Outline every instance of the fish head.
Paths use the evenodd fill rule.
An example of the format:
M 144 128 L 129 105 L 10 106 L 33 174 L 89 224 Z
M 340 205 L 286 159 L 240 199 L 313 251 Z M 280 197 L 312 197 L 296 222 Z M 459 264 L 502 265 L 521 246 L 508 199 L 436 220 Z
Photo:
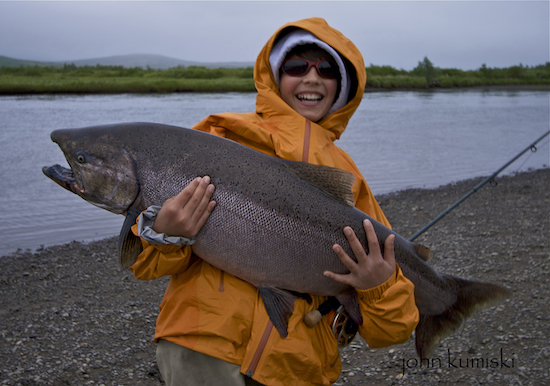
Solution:
M 55 130 L 51 134 L 51 138 L 62 150 L 69 165 L 69 169 L 59 165 L 42 168 L 43 173 L 64 188 L 79 196 L 93 205 L 117 214 L 125 214 L 132 205 L 137 202 L 140 194 L 139 180 L 134 159 L 124 147 L 122 141 L 110 131 L 101 126 L 97 128 Z

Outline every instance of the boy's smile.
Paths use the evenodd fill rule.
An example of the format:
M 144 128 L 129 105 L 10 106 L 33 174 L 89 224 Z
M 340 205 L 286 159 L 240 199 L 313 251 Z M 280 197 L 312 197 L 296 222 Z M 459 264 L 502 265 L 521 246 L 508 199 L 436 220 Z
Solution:
M 315 93 L 301 93 L 296 96 L 299 100 L 307 104 L 308 103 L 317 103 L 321 101 L 323 97 L 322 95 Z
M 292 76 L 282 73 L 280 81 L 280 90 L 282 99 L 299 114 L 314 122 L 321 120 L 328 112 L 334 102 L 338 85 L 337 79 L 330 79 L 321 77 L 317 72 L 316 67 L 311 67 L 305 75 L 301 76 Z

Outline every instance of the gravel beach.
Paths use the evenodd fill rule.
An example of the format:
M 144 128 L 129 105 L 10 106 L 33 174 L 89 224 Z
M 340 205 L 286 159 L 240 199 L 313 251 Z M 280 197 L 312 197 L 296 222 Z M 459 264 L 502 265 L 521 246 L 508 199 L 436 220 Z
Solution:
M 549 277 L 550 168 L 497 178 L 497 185 L 485 186 L 415 241 L 433 250 L 432 264 L 438 272 L 452 274 L 464 278 L 500 284 L 513 292 L 512 298 L 498 306 L 481 312 L 470 319 L 438 348 L 430 360 L 419 361 L 414 350 L 414 337 L 402 345 L 373 350 L 359 337 L 341 351 L 343 371 L 337 385 L 463 385 L 484 384 L 507 385 L 549 385 L 550 344 Z M 116 238 L 86 244 L 76 243 L 46 248 L 36 252 L 22 251 L 0 258 L 0 385 L 163 385 L 155 361 L 154 327 L 159 306 L 168 278 L 147 282 L 137 281 L 130 272 L 119 270 L 116 255 Z M 409 237 L 483 180 L 473 178 L 431 190 L 412 189 L 376 197 L 394 228 L 403 237 Z

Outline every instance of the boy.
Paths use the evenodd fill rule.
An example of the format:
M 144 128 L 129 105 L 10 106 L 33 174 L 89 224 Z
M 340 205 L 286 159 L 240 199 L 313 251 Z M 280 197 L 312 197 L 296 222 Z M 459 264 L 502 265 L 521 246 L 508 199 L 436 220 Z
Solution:
M 215 188 L 206 175 L 194 181 L 179 194 L 165 202 L 160 211 L 141 216 L 139 227 L 134 227 L 134 233 L 142 237 L 144 249 L 131 269 L 137 278 L 148 279 L 172 275 L 160 309 L 155 336 L 159 367 L 167 385 L 239 385 L 259 383 L 269 385 L 329 385 L 337 380 L 341 369 L 338 346 L 326 317 L 314 327 L 306 327 L 303 316 L 319 306 L 326 298 L 312 295 L 313 303 L 297 301 L 289 323 L 289 335 L 283 339 L 273 327 L 255 287 L 210 265 L 194 255 L 190 246 L 216 204 L 211 198 Z M 389 225 L 366 183 L 350 157 L 333 143 L 341 134 L 361 100 L 366 82 L 365 67 L 360 53 L 351 42 L 321 19 L 313 18 L 287 24 L 280 28 L 268 42 L 258 57 L 254 71 L 257 92 L 256 113 L 211 115 L 193 128 L 225 137 L 270 155 L 292 160 L 337 167 L 352 173 L 357 177 L 353 189 L 356 207 L 383 223 Z M 403 276 L 393 257 L 393 237 L 386 241 L 384 256 L 380 253 L 372 225 L 365 223 L 370 249 L 368 256 L 349 227 L 344 230 L 357 259 L 357 264 L 336 244 L 333 250 L 351 272 L 347 276 L 326 272 L 326 276 L 356 287 L 364 322 L 359 331 L 371 347 L 381 347 L 406 341 L 418 322 L 412 283 Z

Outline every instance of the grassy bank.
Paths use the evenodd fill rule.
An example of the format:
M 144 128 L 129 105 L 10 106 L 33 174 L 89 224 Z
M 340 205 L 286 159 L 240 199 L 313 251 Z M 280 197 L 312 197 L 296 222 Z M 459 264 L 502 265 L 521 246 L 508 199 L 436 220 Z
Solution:
M 104 77 L 88 78 L 73 78 L 51 77 L 38 78 L 22 77 L 0 77 L 0 94 L 6 95 L 15 94 L 67 93 L 84 94 L 152 93 L 195 92 L 246 92 L 255 91 L 253 79 L 228 78 L 224 79 L 174 79 L 152 78 L 108 78 Z
M 255 92 L 252 68 L 228 69 L 209 69 L 202 67 L 175 68 L 163 70 L 137 68 L 125 68 L 121 66 L 86 66 L 78 67 L 73 64 L 67 64 L 61 68 L 45 67 L 0 67 L 0 95 L 55 93 L 161 93 L 184 92 Z M 367 89 L 419 89 L 487 86 L 515 86 L 522 85 L 550 87 L 550 63 L 534 67 L 515 66 L 502 69 L 482 67 L 474 71 L 466 71 L 455 69 L 443 69 L 435 67 L 426 57 L 413 71 L 398 70 L 390 66 L 376 66 L 371 64 L 367 69 Z
M 236 91 L 243 92 L 254 91 L 254 83 L 252 77 L 252 69 L 208 69 L 199 67 L 179 68 L 164 70 L 158 70 L 135 68 L 124 68 L 120 66 L 91 66 L 77 67 L 73 65 L 66 65 L 62 68 L 40 67 L 0 67 L 0 94 L 71 93 L 160 93 L 183 92 L 223 92 Z
M 386 89 L 399 88 L 418 89 L 490 86 L 550 86 L 550 61 L 543 65 L 529 67 L 521 65 L 507 68 L 489 68 L 483 65 L 477 70 L 467 71 L 450 68 L 438 68 L 426 57 L 412 71 L 398 70 L 390 66 L 376 66 L 371 64 L 367 69 L 367 88 L 381 88 Z

